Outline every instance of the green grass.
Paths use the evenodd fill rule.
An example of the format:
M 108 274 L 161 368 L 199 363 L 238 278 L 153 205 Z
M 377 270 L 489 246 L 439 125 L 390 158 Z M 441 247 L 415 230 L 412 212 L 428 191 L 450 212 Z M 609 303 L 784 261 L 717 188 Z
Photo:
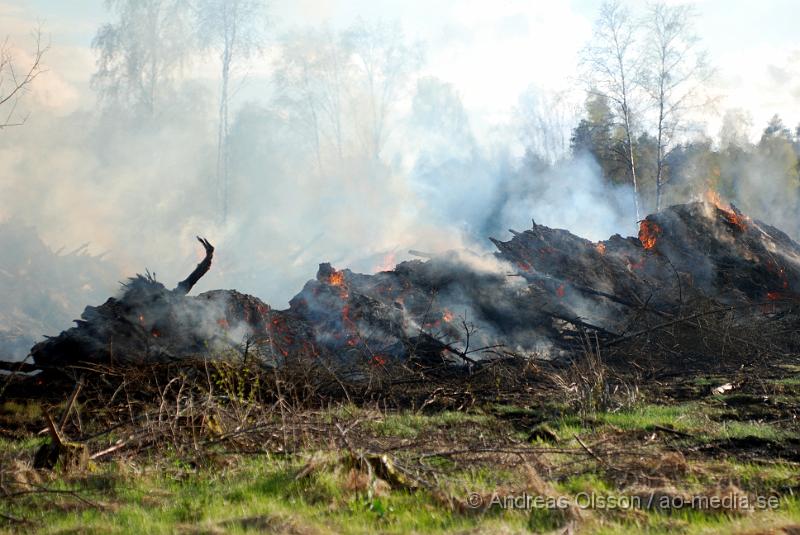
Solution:
M 490 417 L 483 414 L 472 414 L 454 411 L 445 411 L 429 415 L 408 411 L 389 413 L 378 420 L 367 422 L 366 428 L 381 436 L 388 436 L 402 438 L 416 438 L 426 431 L 437 429 L 444 429 L 461 426 L 476 425 L 485 425 L 490 421 Z
M 43 416 L 41 404 L 37 402 L 31 402 L 23 403 L 16 401 L 7 401 L 0 404 L 0 420 L 5 419 L 12 420 L 18 424 L 34 424 L 40 422 Z
M 300 533 L 374 533 L 440 532 L 467 529 L 480 523 L 478 518 L 453 513 L 424 492 L 392 491 L 379 496 L 366 491 L 348 490 L 346 469 L 343 464 L 315 471 L 298 481 L 296 477 L 304 462 L 262 456 L 241 459 L 235 469 L 208 468 L 183 474 L 173 468 L 150 469 L 136 478 L 110 464 L 88 478 L 70 481 L 52 481 L 48 488 L 80 490 L 82 496 L 105 507 L 98 510 L 66 496 L 55 497 L 56 506 L 31 503 L 3 510 L 7 514 L 31 519 L 43 532 L 52 533 L 74 530 L 83 532 L 174 533 L 177 528 L 195 525 L 209 530 L 218 529 L 233 533 L 269 528 L 279 531 L 291 528 Z M 523 527 L 526 520 L 518 515 L 514 518 L 488 519 L 489 524 L 501 524 Z M 475 475 L 475 483 L 487 478 L 486 484 L 497 485 L 497 474 L 489 481 L 489 472 Z
M 793 434 L 769 424 L 756 422 L 749 422 L 730 421 L 720 423 L 717 435 L 723 438 L 729 439 L 744 438 L 755 438 L 777 442 L 795 436 Z
M 449 507 L 441 495 L 400 485 L 390 489 L 387 484 L 353 476 L 354 463 L 347 452 L 309 448 L 292 456 L 262 455 L 238 456 L 222 451 L 205 451 L 199 459 L 184 458 L 165 446 L 148 457 L 93 463 L 85 473 L 72 476 L 46 472 L 39 474 L 41 486 L 56 490 L 75 490 L 92 504 L 84 503 L 69 494 L 31 495 L 0 503 L 0 513 L 33 521 L 25 530 L 49 533 L 237 533 L 270 532 L 305 534 L 328 533 L 511 533 L 540 532 L 563 526 L 571 513 L 558 510 L 506 511 L 494 507 L 484 512 L 471 512 Z M 718 400 L 705 400 L 667 405 L 641 405 L 615 412 L 597 413 L 587 419 L 557 411 L 548 411 L 504 405 L 468 412 L 445 411 L 430 414 L 408 411 L 382 413 L 378 410 L 347 405 L 334 405 L 321 415 L 326 422 L 360 422 L 351 433 L 369 436 L 372 444 L 389 442 L 388 438 L 416 439 L 422 451 L 438 450 L 437 436 L 448 449 L 483 444 L 490 448 L 500 436 L 519 438 L 518 447 L 529 446 L 511 424 L 542 415 L 560 438 L 558 443 L 538 442 L 537 448 L 554 448 L 535 459 L 543 465 L 537 470 L 551 492 L 569 498 L 585 492 L 606 496 L 629 496 L 643 485 L 640 481 L 622 480 L 580 450 L 573 436 L 578 435 L 589 444 L 615 441 L 614 449 L 642 448 L 666 454 L 677 444 L 692 446 L 714 439 L 755 437 L 778 442 L 791 436 L 785 431 L 767 423 L 716 419 L 727 410 Z M 595 509 L 580 511 L 580 531 L 596 533 L 725 533 L 800 523 L 800 502 L 795 498 L 783 501 L 778 510 L 739 515 L 683 510 L 668 513 Z M 686 456 L 691 468 L 662 485 L 693 493 L 726 480 L 749 493 L 766 494 L 797 487 L 799 466 L 778 461 L 768 464 L 729 459 L 699 459 Z M 424 459 L 435 475 L 438 488 L 450 498 L 465 499 L 470 491 L 490 496 L 493 492 L 515 494 L 536 486 L 511 454 L 501 463 L 490 460 L 464 462 L 462 458 L 446 455 Z M 0 439 L 0 459 L 28 459 L 45 438 L 32 437 L 18 440 Z M 657 425 L 687 433 L 690 438 L 664 434 L 652 440 Z M 14 525 L 0 523 L 0 532 L 10 532 Z M 574 449 L 576 454 L 556 453 L 564 447 Z M 310 463 L 312 467 L 304 477 L 297 476 Z M 612 463 L 624 467 L 623 456 Z M 398 461 L 408 452 L 397 450 Z
M 709 420 L 708 415 L 716 409 L 700 407 L 696 402 L 671 405 L 641 405 L 628 409 L 615 412 L 597 412 L 589 419 L 582 419 L 574 415 L 563 416 L 553 422 L 555 432 L 561 437 L 582 436 L 587 434 L 596 433 L 606 428 L 627 431 L 651 431 L 658 426 L 665 427 L 688 433 L 707 428 Z
M 669 535 L 676 533 L 694 534 L 743 533 L 784 533 L 773 530 L 786 526 L 797 527 L 800 522 L 800 501 L 796 498 L 782 500 L 778 508 L 773 511 L 758 511 L 751 513 L 711 513 L 688 509 L 673 511 L 669 513 L 650 512 L 631 518 L 626 522 L 599 522 L 591 532 L 604 535 L 622 535 L 634 532 Z

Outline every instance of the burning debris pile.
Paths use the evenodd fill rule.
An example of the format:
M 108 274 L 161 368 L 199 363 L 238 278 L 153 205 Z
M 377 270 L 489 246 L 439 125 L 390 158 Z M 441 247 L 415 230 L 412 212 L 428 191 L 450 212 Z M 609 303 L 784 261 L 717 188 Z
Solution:
M 451 252 L 401 263 L 392 270 L 367 276 L 321 263 L 318 273 L 291 301 L 288 310 L 274 310 L 255 297 L 221 289 L 191 297 L 186 294 L 210 267 L 214 248 L 202 239 L 207 258 L 173 291 L 145 275 L 131 280 L 120 298 L 112 298 L 99 307 L 87 307 L 77 326 L 33 347 L 32 355 L 37 366 L 57 366 L 78 361 L 97 362 L 167 360 L 237 351 L 272 365 L 307 358 L 337 363 L 361 363 L 379 368 L 393 362 L 427 367 L 450 363 L 473 364 L 483 359 L 511 354 L 550 357 L 572 354 L 584 344 L 587 331 L 608 345 L 629 337 L 632 330 L 656 320 L 669 325 L 690 314 L 698 304 L 751 308 L 753 317 L 767 315 L 770 303 L 792 303 L 800 286 L 800 246 L 778 229 L 751 219 L 715 199 L 675 206 L 643 219 L 638 237 L 615 236 L 596 244 L 565 231 L 535 224 L 507 241 L 492 240 L 499 252 L 482 257 L 466 252 Z

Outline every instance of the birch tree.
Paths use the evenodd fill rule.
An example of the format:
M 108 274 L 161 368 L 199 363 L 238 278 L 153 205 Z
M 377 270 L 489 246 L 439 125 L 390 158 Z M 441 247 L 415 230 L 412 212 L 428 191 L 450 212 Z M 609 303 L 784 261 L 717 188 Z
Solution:
M 349 84 L 352 78 L 352 65 L 349 59 L 349 51 L 339 35 L 325 27 L 287 34 L 282 41 L 281 52 L 275 68 L 274 78 L 277 89 L 276 102 L 290 117 L 290 121 L 303 136 L 311 141 L 317 163 L 318 171 L 322 174 L 324 170 L 324 153 L 331 153 L 340 164 L 344 158 L 347 133 L 345 114 L 350 98 Z
M 253 0 L 200 0 L 197 6 L 198 20 L 198 35 L 202 46 L 217 53 L 219 57 L 220 77 L 220 85 L 218 105 L 217 166 L 217 188 L 221 218 L 224 222 L 228 217 L 230 189 L 230 168 L 228 144 L 229 130 L 229 106 L 231 95 L 231 84 L 236 67 L 244 60 L 261 51 L 263 40 L 263 32 L 266 26 L 265 5 L 263 1 Z
M 403 33 L 398 24 L 376 23 L 372 24 L 360 21 L 347 32 L 347 41 L 356 60 L 356 64 L 363 77 L 363 84 L 367 102 L 367 117 L 365 128 L 365 143 L 368 153 L 373 159 L 377 160 L 386 141 L 389 131 L 389 120 L 392 108 L 409 78 L 421 65 L 421 51 L 416 47 L 406 45 Z
M 105 0 L 107 9 L 118 16 L 116 21 L 102 25 L 91 43 L 98 54 L 97 69 L 91 81 L 102 101 L 123 105 L 150 115 L 155 113 L 166 94 L 170 92 L 188 60 L 193 48 L 192 13 L 187 0 Z
M 613 0 L 604 3 L 595 22 L 592 40 L 582 51 L 581 63 L 585 80 L 589 86 L 589 91 L 606 99 L 613 108 L 624 134 L 625 147 L 623 156 L 626 162 L 634 192 L 634 203 L 637 222 L 641 219 L 639 191 L 640 187 L 637 175 L 637 164 L 635 154 L 634 113 L 635 89 L 641 66 L 636 48 L 637 42 L 634 23 L 627 8 L 619 0 Z
M 683 129 L 686 112 L 692 108 L 707 104 L 697 102 L 701 85 L 712 75 L 704 51 L 700 49 L 699 40 L 693 29 L 694 10 L 689 5 L 668 5 L 662 1 L 649 5 L 646 20 L 647 37 L 644 43 L 644 63 L 647 67 L 641 82 L 652 102 L 656 145 L 655 181 L 656 185 L 656 211 L 661 209 L 664 186 L 666 182 L 665 161 L 675 146 L 677 134 Z

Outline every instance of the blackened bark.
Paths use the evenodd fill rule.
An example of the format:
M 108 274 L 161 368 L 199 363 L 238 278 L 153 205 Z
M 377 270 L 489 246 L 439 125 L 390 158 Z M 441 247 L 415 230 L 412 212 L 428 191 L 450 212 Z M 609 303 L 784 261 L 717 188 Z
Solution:
M 198 236 L 197 239 L 204 247 L 206 252 L 204 259 L 200 262 L 189 276 L 178 284 L 174 291 L 185 295 L 189 293 L 193 287 L 209 270 L 211 266 L 214 251 L 214 247 L 205 239 Z

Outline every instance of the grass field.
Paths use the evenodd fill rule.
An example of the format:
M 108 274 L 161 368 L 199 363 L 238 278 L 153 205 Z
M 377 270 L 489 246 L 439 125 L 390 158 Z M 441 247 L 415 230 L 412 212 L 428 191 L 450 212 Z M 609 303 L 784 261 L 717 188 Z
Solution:
M 0 531 L 55 533 L 522 533 L 572 530 L 583 533 L 800 533 L 800 426 L 795 416 L 800 404 L 800 375 L 791 365 L 770 377 L 741 382 L 727 393 L 713 394 L 714 387 L 736 379 L 724 376 L 684 378 L 677 389 L 650 390 L 614 408 L 588 408 L 574 392 L 542 388 L 523 401 L 486 397 L 466 404 L 447 402 L 443 394 L 420 410 L 389 408 L 377 402 L 337 402 L 325 406 L 241 413 L 258 402 L 242 390 L 234 409 L 225 404 L 230 418 L 240 417 L 238 429 L 219 412 L 209 418 L 202 436 L 177 440 L 165 426 L 145 441 L 97 456 L 77 467 L 58 462 L 52 470 L 33 469 L 35 451 L 51 440 L 42 429 L 45 413 L 56 412 L 65 405 L 17 398 L 0 403 L 0 476 L 4 495 L 0 500 Z M 82 441 L 93 454 L 127 441 L 132 428 L 121 427 Z M 65 429 L 91 426 L 89 405 L 79 403 Z M 258 422 L 258 430 L 242 426 L 248 421 Z

